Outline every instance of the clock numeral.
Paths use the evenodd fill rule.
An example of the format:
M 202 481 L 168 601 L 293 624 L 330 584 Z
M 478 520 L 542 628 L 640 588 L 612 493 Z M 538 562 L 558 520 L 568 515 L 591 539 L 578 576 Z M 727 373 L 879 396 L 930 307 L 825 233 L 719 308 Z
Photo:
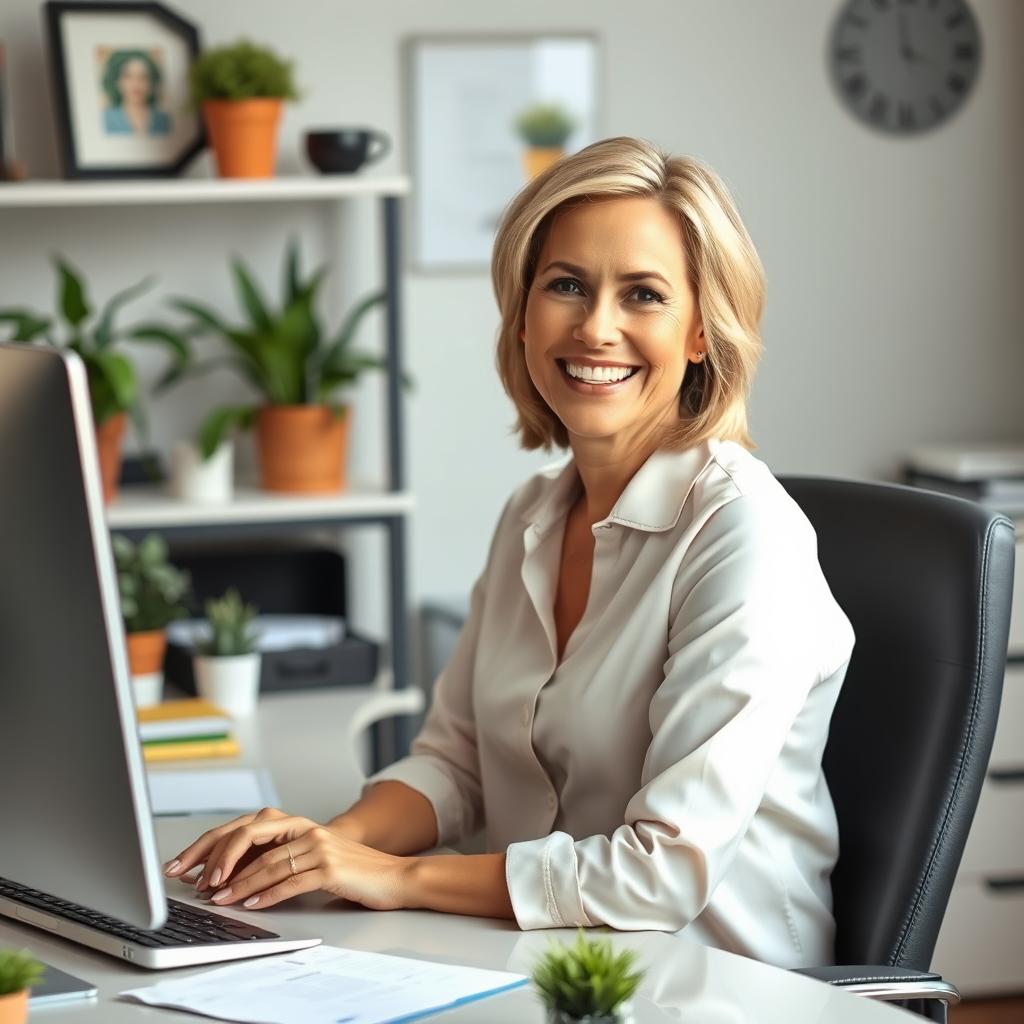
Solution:
M 961 94 L 965 92 L 967 87 L 967 83 L 965 79 L 956 74 L 952 74 L 947 78 L 946 83 L 949 89 L 954 92 Z
M 975 53 L 975 49 L 973 45 L 969 43 L 960 43 L 954 49 L 953 54 L 956 59 L 970 60 L 974 58 Z
M 948 17 L 945 23 L 947 29 L 953 29 L 955 28 L 966 20 L 966 16 L 963 11 L 959 11 Z
M 868 114 L 873 121 L 882 122 L 885 120 L 888 108 L 889 102 L 887 98 L 880 94 L 876 94 L 872 100 L 868 110 Z
M 898 112 L 899 123 L 901 127 L 911 128 L 915 126 L 915 117 L 913 109 L 911 105 L 904 102 L 900 102 Z
M 837 57 L 840 61 L 849 62 L 860 62 L 861 58 L 861 51 L 855 47 L 842 47 L 837 52 Z
M 866 90 L 867 83 L 864 77 L 860 75 L 857 75 L 844 81 L 843 86 L 850 95 L 855 98 L 859 97 Z

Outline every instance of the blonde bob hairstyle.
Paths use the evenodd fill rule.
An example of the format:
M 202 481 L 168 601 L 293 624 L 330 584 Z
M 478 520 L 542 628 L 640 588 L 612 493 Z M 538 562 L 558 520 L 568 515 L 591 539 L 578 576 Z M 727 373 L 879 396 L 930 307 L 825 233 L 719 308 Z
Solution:
M 517 408 L 521 447 L 531 449 L 570 446 L 566 428 L 540 395 L 530 377 L 521 340 L 527 298 L 545 238 L 556 215 L 583 202 L 621 197 L 651 197 L 678 214 L 691 286 L 704 329 L 707 350 L 701 363 L 688 363 L 679 396 L 680 423 L 662 441 L 663 449 L 682 450 L 712 436 L 735 441 L 752 450 L 756 447 L 747 430 L 747 399 L 762 347 L 759 325 L 764 304 L 765 278 L 762 263 L 726 186 L 714 171 L 694 158 L 670 156 L 643 139 L 622 136 L 604 139 L 560 160 L 520 189 L 503 211 L 494 243 L 490 273 L 500 313 L 496 360 L 503 386 Z

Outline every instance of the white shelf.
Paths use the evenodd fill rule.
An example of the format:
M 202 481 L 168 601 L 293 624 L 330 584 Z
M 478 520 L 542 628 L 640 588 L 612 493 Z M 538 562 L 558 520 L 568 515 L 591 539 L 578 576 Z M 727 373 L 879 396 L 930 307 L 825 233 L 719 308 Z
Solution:
M 107 509 L 107 522 L 110 529 L 149 529 L 251 524 L 299 523 L 320 520 L 339 520 L 384 515 L 391 516 L 405 514 L 413 510 L 415 498 L 409 493 L 352 488 L 337 494 L 315 495 L 293 495 L 268 492 L 251 487 L 236 487 L 233 502 L 223 504 L 203 504 L 186 502 L 176 499 L 160 487 L 132 486 L 121 490 L 115 500 Z
M 111 206 L 149 204 L 175 204 L 325 200 L 372 196 L 381 197 L 406 195 L 410 190 L 410 179 L 404 176 L 383 177 L 350 175 L 325 175 L 321 176 L 287 176 L 265 179 L 180 178 L 95 181 L 44 180 L 0 183 L 0 207 L 17 208 Z

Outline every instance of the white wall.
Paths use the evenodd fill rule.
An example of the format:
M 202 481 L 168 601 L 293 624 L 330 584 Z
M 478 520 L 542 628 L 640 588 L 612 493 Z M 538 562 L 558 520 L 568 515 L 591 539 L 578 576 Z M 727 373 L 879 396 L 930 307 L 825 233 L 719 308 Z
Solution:
M 397 149 L 380 167 L 382 173 L 407 168 L 399 40 L 417 32 L 591 30 L 603 39 L 604 135 L 635 134 L 708 161 L 728 182 L 768 269 L 765 358 L 753 391 L 751 426 L 761 456 L 777 471 L 891 478 L 907 448 L 920 441 L 1020 436 L 1024 431 L 1024 351 L 1019 306 L 1024 197 L 1020 186 L 1024 153 L 1024 5 L 1018 0 L 972 0 L 982 35 L 983 63 L 979 79 L 963 110 L 938 132 L 899 140 L 864 129 L 839 107 L 827 79 L 824 47 L 839 0 L 649 0 L 643 5 L 577 0 L 483 4 L 464 0 L 345 2 L 246 0 L 244 20 L 226 2 L 170 0 L 174 8 L 200 23 L 207 44 L 231 41 L 244 31 L 295 58 L 305 98 L 287 112 L 281 142 L 281 170 L 301 169 L 300 132 L 311 125 L 371 124 L 392 133 Z M 496 515 L 513 485 L 554 456 L 521 453 L 508 433 L 513 415 L 492 368 L 496 313 L 488 276 L 482 272 L 441 277 L 411 274 L 406 277 L 406 349 L 419 386 L 408 402 L 408 465 L 418 507 L 411 536 L 413 596 L 465 593 L 479 571 Z M 0 213 L 0 301 L 51 302 L 52 278 L 44 255 L 57 248 L 81 262 L 101 296 L 151 270 L 160 273 L 162 293 L 177 290 L 227 303 L 226 251 L 236 247 L 276 281 L 283 232 L 297 224 L 311 256 L 339 237 L 321 209 L 237 207 L 230 210 Z M 37 0 L 6 0 L 0 13 L 0 35 L 9 45 L 17 143 L 35 177 L 58 173 Z M 346 211 L 344 293 L 357 294 L 379 280 L 374 209 Z M 365 471 L 380 466 L 378 384 L 366 386 L 357 406 L 356 467 Z M 211 379 L 186 400 L 183 393 L 153 409 L 161 442 L 191 425 L 194 409 L 223 385 Z

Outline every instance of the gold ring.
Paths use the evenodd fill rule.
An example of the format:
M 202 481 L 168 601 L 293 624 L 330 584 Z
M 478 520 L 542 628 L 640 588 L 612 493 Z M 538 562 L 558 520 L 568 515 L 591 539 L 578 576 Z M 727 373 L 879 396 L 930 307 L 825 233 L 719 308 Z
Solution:
M 286 849 L 288 856 L 291 874 L 294 875 L 297 873 L 296 866 L 294 858 L 291 853 L 290 846 L 286 844 Z

